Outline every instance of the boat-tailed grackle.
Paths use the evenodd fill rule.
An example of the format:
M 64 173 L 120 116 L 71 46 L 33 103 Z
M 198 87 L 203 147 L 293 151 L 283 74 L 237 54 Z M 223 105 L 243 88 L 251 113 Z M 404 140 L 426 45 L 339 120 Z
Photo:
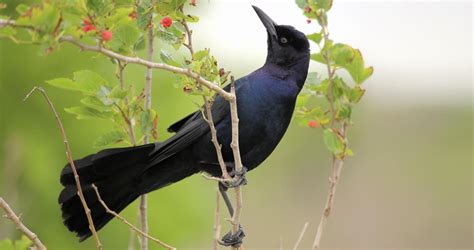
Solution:
M 90 209 L 96 229 L 100 229 L 114 217 L 107 213 L 97 198 L 90 184 L 95 184 L 108 207 L 116 212 L 120 212 L 139 196 L 179 181 L 191 175 L 203 171 L 217 177 L 222 175 L 211 139 L 210 128 L 199 110 L 170 126 L 168 130 L 176 134 L 162 142 L 133 147 L 106 149 L 75 161 L 82 184 L 85 197 Z M 238 111 L 240 149 L 243 165 L 249 171 L 260 165 L 273 151 L 282 138 L 288 127 L 293 113 L 297 96 L 304 84 L 307 75 L 310 57 L 309 43 L 305 35 L 291 26 L 277 24 L 260 9 L 254 6 L 255 11 L 266 29 L 268 48 L 266 62 L 261 68 L 235 81 Z M 74 177 L 69 164 L 62 170 L 60 181 L 64 187 L 59 197 L 64 223 L 70 231 L 75 232 L 82 242 L 91 235 L 85 213 L 77 193 Z M 230 172 L 233 170 L 233 156 L 231 146 L 231 120 L 229 103 L 218 95 L 212 106 L 212 113 L 224 159 Z M 228 234 L 222 239 L 225 245 L 240 246 L 244 233 L 240 231 L 235 235 Z M 225 197 L 226 186 L 221 186 L 222 193 Z M 234 213 L 230 206 L 229 212 Z M 231 88 L 226 86 L 227 91 Z

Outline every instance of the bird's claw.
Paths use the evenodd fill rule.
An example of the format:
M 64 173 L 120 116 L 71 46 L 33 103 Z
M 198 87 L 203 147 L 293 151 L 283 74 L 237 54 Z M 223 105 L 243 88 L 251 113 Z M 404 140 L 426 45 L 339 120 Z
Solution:
M 234 169 L 228 174 L 233 177 L 232 179 L 222 182 L 223 185 L 227 188 L 233 188 L 248 184 L 245 176 L 247 172 L 247 168 L 243 166 L 241 171 L 239 172 Z
M 232 234 L 232 232 L 229 232 L 225 235 L 224 235 L 219 243 L 220 244 L 223 246 L 227 247 L 231 246 L 235 248 L 239 248 L 242 244 L 243 243 L 243 239 L 245 236 L 245 234 L 241 227 L 239 225 L 239 230 L 235 233 L 237 234 Z

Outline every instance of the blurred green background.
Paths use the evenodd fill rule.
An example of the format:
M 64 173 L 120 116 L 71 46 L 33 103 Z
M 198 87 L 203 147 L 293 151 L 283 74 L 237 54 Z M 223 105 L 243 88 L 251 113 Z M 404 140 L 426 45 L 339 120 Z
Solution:
M 405 67 L 399 67 L 400 78 L 394 77 L 394 70 L 376 56 L 378 48 L 361 42 L 354 36 L 368 64 L 375 66 L 375 75 L 367 83 L 368 94 L 354 114 L 355 125 L 349 129 L 350 138 L 355 155 L 347 160 L 338 190 L 334 212 L 328 223 L 323 238 L 323 246 L 330 246 L 334 249 L 402 248 L 407 249 L 473 249 L 472 103 L 472 92 L 461 97 L 437 98 L 435 93 L 430 99 L 430 88 L 418 93 L 410 86 L 432 81 L 429 74 L 424 75 L 408 60 Z M 1 39 L 0 44 L 0 196 L 6 199 L 29 227 L 38 234 L 50 249 L 95 249 L 92 239 L 80 244 L 62 224 L 57 197 L 61 187 L 58 181 L 59 173 L 66 161 L 63 144 L 54 119 L 44 100 L 36 95 L 25 102 L 21 100 L 33 86 L 44 86 L 60 113 L 72 147 L 74 159 L 95 152 L 91 145 L 95 138 L 111 128 L 107 121 L 77 120 L 62 109 L 78 104 L 80 95 L 45 85 L 45 80 L 61 77 L 71 77 L 73 72 L 82 69 L 91 69 L 103 75 L 110 81 L 116 81 L 113 66 L 109 61 L 92 53 L 80 53 L 76 47 L 67 44 L 59 51 L 45 57 L 37 55 L 38 47 L 17 44 Z M 244 204 L 242 221 L 246 234 L 245 245 L 247 249 L 292 248 L 305 221 L 311 224 L 301 244 L 303 248 L 310 247 L 326 197 L 330 167 L 329 155 L 322 141 L 321 130 L 305 128 L 292 124 L 280 145 L 263 165 L 248 175 L 249 184 L 244 189 Z M 216 184 L 197 175 L 169 187 L 149 194 L 149 221 L 151 234 L 178 248 L 206 249 L 211 247 Z M 159 139 L 163 140 L 170 136 L 165 129 L 172 123 L 195 109 L 195 104 L 180 90 L 173 87 L 174 77 L 166 72 L 154 71 L 153 104 L 159 115 Z M 458 61 L 454 68 L 471 68 L 458 74 L 450 84 L 452 88 L 472 89 L 472 24 L 464 24 L 469 37 L 460 47 L 468 60 Z M 203 1 L 195 12 L 203 18 L 201 26 L 196 27 L 197 47 L 211 46 L 206 40 L 217 40 L 220 36 L 210 36 L 209 32 L 220 31 L 206 26 L 213 20 L 206 20 L 205 15 L 213 16 L 213 9 L 228 3 L 222 1 Z M 129 228 L 115 220 L 99 232 L 106 249 L 127 249 L 130 235 Z M 264 55 L 245 64 L 238 61 L 238 50 L 231 52 L 223 46 L 214 50 L 225 66 L 237 76 L 243 76 L 260 65 L 264 59 Z M 126 83 L 144 86 L 144 68 L 131 65 L 126 70 Z M 18 238 L 19 234 L 10 222 L 2 219 L 0 223 L 0 238 Z M 342 24 L 345 16 L 336 10 L 352 8 L 336 1 L 333 19 Z M 136 221 L 137 207 L 137 201 L 121 213 L 131 221 Z M 362 9 L 371 8 L 376 11 L 394 6 L 366 4 Z M 411 45 L 433 42 L 421 36 L 413 38 Z M 262 47 L 266 45 L 264 36 L 250 40 Z M 419 76 L 420 81 L 407 82 L 406 76 Z M 274 6 L 276 13 L 287 6 L 281 3 Z M 425 73 L 440 74 L 433 68 L 427 68 Z M 242 28 L 234 31 L 242 37 L 246 33 Z M 392 48 L 400 45 L 402 39 L 387 46 Z M 229 2 L 247 8 L 249 3 Z M 421 5 L 429 14 L 431 4 Z M 224 223 L 222 233 L 228 232 L 228 225 Z M 473 7 L 468 3 L 457 8 Z M 150 242 L 151 249 L 158 249 L 156 245 Z M 291 11 L 301 15 L 295 6 Z M 268 1 L 262 1 L 261 5 L 269 5 Z M 5 1 L 13 5 L 14 1 Z

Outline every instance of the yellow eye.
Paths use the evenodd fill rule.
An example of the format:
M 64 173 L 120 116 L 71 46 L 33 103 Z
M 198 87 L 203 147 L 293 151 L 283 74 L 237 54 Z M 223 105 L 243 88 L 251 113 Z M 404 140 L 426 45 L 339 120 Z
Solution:
M 288 42 L 287 38 L 283 37 L 281 37 L 280 40 L 281 43 L 286 44 Z

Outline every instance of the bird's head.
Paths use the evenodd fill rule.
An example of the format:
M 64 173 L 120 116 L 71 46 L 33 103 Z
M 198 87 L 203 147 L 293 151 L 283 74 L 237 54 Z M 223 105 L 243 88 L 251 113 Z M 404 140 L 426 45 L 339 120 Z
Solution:
M 268 51 L 266 63 L 275 64 L 285 68 L 289 68 L 300 62 L 309 62 L 310 52 L 309 42 L 305 34 L 295 29 L 294 27 L 286 25 L 278 25 L 265 13 L 260 8 L 253 6 L 254 9 L 267 31 L 268 37 Z

